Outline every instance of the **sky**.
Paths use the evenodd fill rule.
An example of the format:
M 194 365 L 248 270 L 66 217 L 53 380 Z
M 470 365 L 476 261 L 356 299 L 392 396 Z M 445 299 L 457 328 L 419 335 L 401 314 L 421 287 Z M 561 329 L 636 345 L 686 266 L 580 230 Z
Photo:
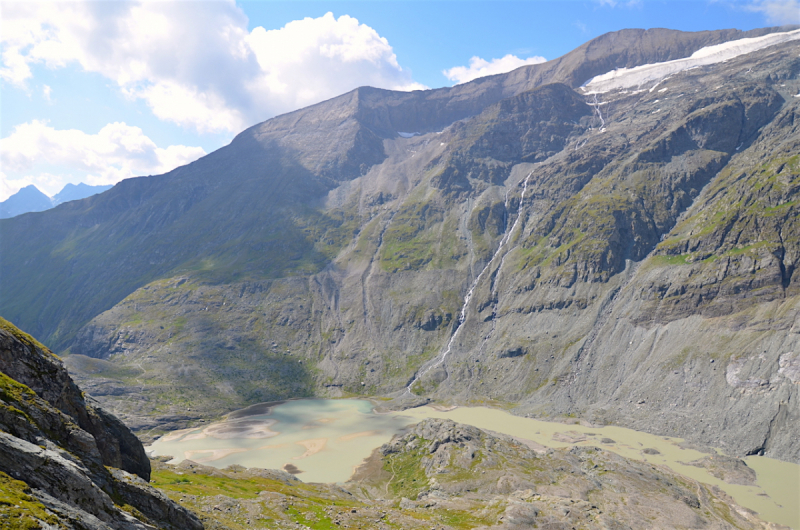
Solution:
M 235 0 L 0 2 L 0 202 L 30 183 L 52 197 L 67 183 L 112 184 L 129 177 L 161 174 L 226 145 L 242 130 L 279 114 L 289 112 L 366 85 L 397 90 L 418 90 L 452 85 L 558 57 L 597 36 L 620 29 L 662 27 L 690 31 L 730 28 L 744 29 L 800 23 L 800 0 L 636 0 L 486 1 L 363 0 L 350 2 Z

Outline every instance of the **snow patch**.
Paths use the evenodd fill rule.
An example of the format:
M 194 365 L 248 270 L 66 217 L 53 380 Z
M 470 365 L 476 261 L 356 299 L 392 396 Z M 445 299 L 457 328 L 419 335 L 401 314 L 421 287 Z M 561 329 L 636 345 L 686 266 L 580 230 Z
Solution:
M 398 132 L 398 135 L 402 137 L 403 138 L 411 138 L 415 136 L 421 134 L 418 132 L 411 132 L 413 133 L 405 132 Z
M 630 68 L 620 68 L 604 74 L 596 76 L 584 84 L 582 88 L 589 94 L 602 93 L 617 89 L 636 87 L 655 82 L 656 86 L 667 77 L 690 69 L 722 62 L 739 56 L 757 51 L 770 46 L 793 41 L 800 40 L 800 29 L 788 32 L 775 33 L 759 37 L 741 39 L 702 48 L 689 57 L 658 63 L 648 64 Z

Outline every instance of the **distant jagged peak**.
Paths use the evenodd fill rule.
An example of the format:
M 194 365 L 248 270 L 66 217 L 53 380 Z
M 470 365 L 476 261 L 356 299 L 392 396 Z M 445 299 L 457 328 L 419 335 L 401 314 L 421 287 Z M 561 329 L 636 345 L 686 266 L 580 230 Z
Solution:
M 51 198 L 46 195 L 38 189 L 35 185 L 32 184 L 24 187 L 4 201 L 0 202 L 0 219 L 14 217 L 29 212 L 37 212 L 49 209 L 53 206 Z
M 33 184 L 30 184 L 21 188 L 13 195 L 7 199 L 3 203 L 7 202 L 12 197 L 16 196 L 25 197 L 35 197 L 42 196 L 51 199 Z
M 14 217 L 25 213 L 45 211 L 65 202 L 83 199 L 110 189 L 113 185 L 90 185 L 83 183 L 73 184 L 68 182 L 60 192 L 51 197 L 44 193 L 32 184 L 24 187 L 5 201 L 0 202 L 0 219 Z
M 82 199 L 102 192 L 110 189 L 113 185 L 91 185 L 81 182 L 77 184 L 67 183 L 62 189 L 62 190 L 52 197 L 53 206 L 66 202 Z

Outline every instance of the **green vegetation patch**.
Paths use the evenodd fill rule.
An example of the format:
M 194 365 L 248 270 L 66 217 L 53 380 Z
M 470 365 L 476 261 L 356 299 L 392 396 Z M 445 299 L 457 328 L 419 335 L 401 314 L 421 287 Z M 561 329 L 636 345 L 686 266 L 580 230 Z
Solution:
M 325 211 L 317 210 L 307 207 L 295 219 L 295 223 L 304 233 L 308 241 L 312 243 L 315 250 L 331 260 L 336 257 L 343 247 L 350 243 L 358 234 L 363 220 L 358 210 L 358 194 L 353 194 L 350 200 L 345 206 Z
M 11 378 L 0 371 L 0 400 L 6 403 L 19 403 L 25 400 L 31 400 L 35 399 L 36 395 L 29 387 Z
M 232 466 L 221 472 L 214 471 L 210 474 L 200 470 L 184 471 L 169 465 L 155 464 L 150 483 L 205 518 L 212 518 L 232 529 L 247 528 L 251 526 L 242 516 L 246 509 L 237 514 L 211 510 L 211 516 L 206 516 L 208 502 L 219 503 L 220 496 L 235 499 L 261 501 L 262 510 L 258 520 L 269 527 L 269 523 L 275 520 L 286 519 L 316 530 L 328 530 L 337 528 L 330 514 L 339 511 L 349 511 L 363 506 L 359 501 L 332 497 L 326 485 L 307 484 L 302 482 L 289 483 L 264 477 L 234 469 L 239 466 Z M 268 501 L 258 494 L 267 494 Z
M 339 528 L 329 517 L 322 506 L 314 506 L 306 507 L 306 511 L 302 511 L 292 506 L 288 508 L 286 512 L 295 522 L 315 530 L 330 530 Z
M 428 479 L 420 463 L 421 458 L 428 453 L 423 447 L 427 445 L 425 440 L 419 439 L 416 449 L 408 449 L 384 457 L 383 469 L 391 475 L 387 487 L 394 497 L 399 498 L 405 497 L 411 499 L 416 499 L 419 492 L 429 487 Z
M 384 233 L 383 242 L 380 253 L 380 264 L 382 269 L 391 272 L 402 270 L 419 270 L 426 266 L 435 256 L 435 247 L 438 242 L 434 232 L 431 228 L 444 220 L 443 210 L 432 201 L 409 201 L 400 208 L 393 218 L 391 223 Z
M 4 318 L 0 317 L 0 329 L 7 332 L 13 336 L 18 340 L 30 348 L 38 348 L 46 355 L 55 356 L 49 349 L 30 335 L 22 331 Z
M 719 257 L 777 251 L 779 247 L 792 247 L 798 244 L 797 232 L 789 220 L 798 214 L 796 210 L 800 203 L 795 197 L 800 181 L 798 170 L 798 155 L 778 157 L 755 167 L 739 167 L 729 166 L 723 170 L 711 185 L 707 194 L 713 201 L 682 222 L 673 229 L 671 235 L 656 247 L 659 255 L 684 253 L 690 240 L 693 247 L 699 247 L 698 255 L 705 259 L 712 253 Z
M 42 522 L 52 526 L 63 528 L 57 517 L 48 511 L 45 506 L 32 496 L 30 487 L 24 482 L 14 479 L 0 470 L 0 512 L 3 516 L 0 520 L 0 529 L 17 530 L 30 530 L 42 528 Z
M 187 474 L 171 470 L 161 469 L 153 472 L 151 479 L 151 485 L 160 489 L 184 494 L 208 496 L 217 495 L 225 495 L 232 498 L 256 498 L 259 492 L 266 490 L 277 490 L 281 484 L 273 480 L 257 477 L 231 479 L 223 476 L 213 476 L 196 473 Z

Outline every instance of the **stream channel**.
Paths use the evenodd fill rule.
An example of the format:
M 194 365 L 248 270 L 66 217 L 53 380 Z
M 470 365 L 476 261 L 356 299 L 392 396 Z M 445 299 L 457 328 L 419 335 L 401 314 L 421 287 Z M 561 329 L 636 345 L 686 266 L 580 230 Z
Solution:
M 681 474 L 705 483 L 719 486 L 743 506 L 754 510 L 765 520 L 800 530 L 800 465 L 758 456 L 745 457 L 745 463 L 757 473 L 757 482 L 753 485 L 729 484 L 710 474 L 706 469 L 686 464 L 709 455 L 681 445 L 682 439 L 665 437 L 614 426 L 588 427 L 578 424 L 570 425 L 515 416 L 501 410 L 482 407 L 457 407 L 449 410 L 428 406 L 390 413 L 375 413 L 371 401 L 351 399 L 306 399 L 280 403 L 255 405 L 228 415 L 225 421 L 191 429 L 171 432 L 155 441 L 147 450 L 151 456 L 172 455 L 174 464 L 186 459 L 219 468 L 235 465 L 290 471 L 306 482 L 343 482 L 348 480 L 355 468 L 377 448 L 410 425 L 426 418 L 443 418 L 531 441 L 544 447 L 597 446 L 629 458 L 665 466 Z M 643 449 L 657 449 L 659 454 L 645 454 Z M 614 443 L 602 443 L 603 438 L 612 439 Z

